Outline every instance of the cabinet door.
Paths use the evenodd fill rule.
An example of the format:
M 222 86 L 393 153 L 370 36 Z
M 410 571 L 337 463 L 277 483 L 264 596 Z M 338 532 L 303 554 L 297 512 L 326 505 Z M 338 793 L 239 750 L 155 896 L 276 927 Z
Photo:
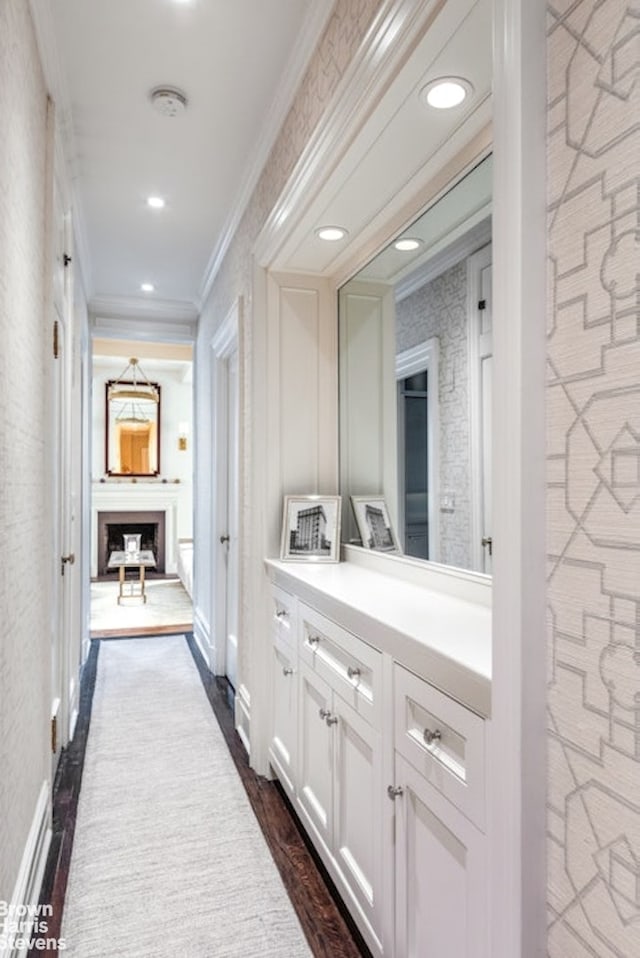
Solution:
M 272 661 L 273 723 L 270 750 L 271 761 L 283 786 L 292 799 L 295 793 L 296 778 L 297 724 L 297 687 L 293 652 L 284 642 L 277 642 L 273 647 Z
M 332 695 L 330 687 L 304 664 L 300 662 L 299 691 L 299 750 L 298 803 L 304 820 L 322 841 L 328 850 L 332 849 L 333 839 L 332 789 L 333 769 L 333 728 L 326 723 L 326 716 L 331 715 Z
M 396 954 L 408 958 L 487 958 L 485 836 L 402 758 L 396 752 L 396 781 L 404 790 L 396 799 L 397 829 L 396 862 Z
M 382 809 L 383 794 L 381 741 L 379 733 L 368 724 L 357 711 L 334 694 L 333 715 L 339 720 L 332 726 L 335 738 L 334 817 L 334 855 L 348 891 L 355 900 L 375 936 L 372 950 L 381 952 L 383 910 L 382 905 Z

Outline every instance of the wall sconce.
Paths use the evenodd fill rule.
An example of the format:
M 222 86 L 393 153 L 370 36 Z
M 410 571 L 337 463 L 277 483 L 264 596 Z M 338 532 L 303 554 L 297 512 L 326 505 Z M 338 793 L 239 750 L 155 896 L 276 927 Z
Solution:
M 178 449 L 181 451 L 187 451 L 188 439 L 189 425 L 185 422 L 180 422 L 178 429 Z

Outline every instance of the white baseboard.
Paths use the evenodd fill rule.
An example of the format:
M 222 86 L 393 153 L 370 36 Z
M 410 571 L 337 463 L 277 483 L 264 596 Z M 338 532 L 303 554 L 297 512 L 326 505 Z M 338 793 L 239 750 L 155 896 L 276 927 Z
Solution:
M 235 701 L 235 725 L 239 736 L 248 754 L 251 755 L 250 740 L 251 742 L 250 729 L 250 720 L 251 712 L 250 695 L 249 691 L 245 686 L 241 684 L 236 692 Z
M 213 672 L 213 664 L 215 661 L 215 649 L 212 642 L 210 626 L 208 621 L 199 608 L 194 605 L 193 622 L 193 632 L 194 638 L 208 668 Z
M 35 908 L 38 904 L 42 882 L 52 835 L 51 828 L 50 782 L 44 781 L 41 788 L 32 822 L 23 853 L 17 879 L 9 905 L 9 921 L 25 921 L 24 916 L 20 915 L 20 909 L 27 905 Z M 18 949 L 10 947 L 2 953 L 8 958 L 23 958 L 28 953 L 26 948 Z M 29 934 L 19 934 L 18 938 L 29 938 Z M 5 923 L 0 923 L 0 934 Z

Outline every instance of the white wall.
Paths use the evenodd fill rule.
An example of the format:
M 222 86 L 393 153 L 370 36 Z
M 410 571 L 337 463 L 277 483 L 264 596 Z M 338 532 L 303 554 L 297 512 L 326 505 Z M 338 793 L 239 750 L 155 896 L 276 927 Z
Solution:
M 3 560 L 0 581 L 0 800 L 0 900 L 10 900 L 40 792 L 49 776 L 48 732 L 50 697 L 50 620 L 52 564 L 52 527 L 51 476 L 47 445 L 51 430 L 49 418 L 48 372 L 51 367 L 52 320 L 47 309 L 47 186 L 51 168 L 47 163 L 47 98 L 28 6 L 24 0 L 4 0 L 0 5 L 0 282 L 0 401 L 2 412 L 0 419 L 0 552 Z

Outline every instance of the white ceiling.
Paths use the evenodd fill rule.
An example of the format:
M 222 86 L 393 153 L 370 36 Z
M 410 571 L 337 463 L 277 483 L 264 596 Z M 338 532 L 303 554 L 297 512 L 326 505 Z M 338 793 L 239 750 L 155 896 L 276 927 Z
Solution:
M 250 194 L 331 8 L 332 0 L 38 0 L 32 5 L 49 80 L 66 133 L 64 146 L 70 163 L 88 300 L 139 302 L 153 315 L 154 303 L 199 308 L 211 269 L 232 227 L 234 214 Z M 173 85 L 186 93 L 189 103 L 184 115 L 171 119 L 154 112 L 149 101 L 149 91 L 160 85 Z M 167 198 L 164 211 L 148 209 L 145 198 L 153 193 Z M 157 291 L 147 295 L 140 293 L 141 282 L 153 282 Z

